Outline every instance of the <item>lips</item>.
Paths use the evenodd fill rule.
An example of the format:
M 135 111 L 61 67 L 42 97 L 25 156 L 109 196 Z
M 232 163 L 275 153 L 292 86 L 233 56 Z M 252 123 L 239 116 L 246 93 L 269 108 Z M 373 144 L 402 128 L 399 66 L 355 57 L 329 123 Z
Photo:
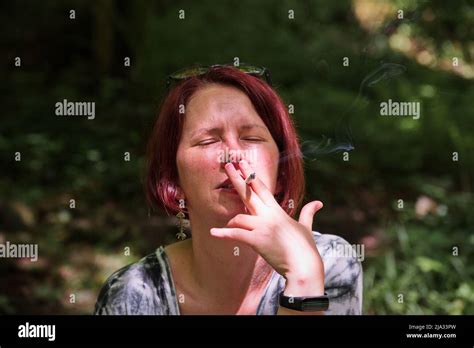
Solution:
M 226 180 L 220 184 L 219 184 L 217 188 L 220 188 L 233 189 L 234 187 L 230 180 L 231 179 L 228 179 Z
M 224 194 L 228 194 L 232 196 L 238 197 L 239 196 L 237 191 L 231 182 L 230 179 L 228 179 L 224 181 L 216 187 L 216 190 L 219 190 L 219 192 Z

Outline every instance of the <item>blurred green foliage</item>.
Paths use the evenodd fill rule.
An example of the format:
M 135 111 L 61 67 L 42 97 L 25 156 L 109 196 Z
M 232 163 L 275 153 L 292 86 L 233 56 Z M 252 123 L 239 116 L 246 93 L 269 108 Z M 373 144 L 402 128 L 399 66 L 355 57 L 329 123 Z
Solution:
M 471 263 L 474 258 L 474 234 L 470 233 L 473 224 L 471 211 L 474 211 L 474 203 L 468 193 L 450 194 L 443 190 L 443 205 L 438 206 L 435 210 L 422 217 L 416 215 L 414 206 L 405 206 L 398 215 L 397 221 L 390 221 L 387 225 L 386 245 L 374 255 L 368 259 L 365 265 L 365 294 L 364 299 L 365 313 L 370 314 L 465 314 L 474 312 L 474 268 Z M 420 189 L 430 192 L 429 188 L 422 185 Z
M 34 2 L 25 0 L 0 4 L 0 21 L 3 25 L 0 58 L 2 113 L 0 124 L 0 236 L 2 240 L 39 242 L 42 264 L 24 268 L 9 259 L 1 264 L 0 313 L 89 313 L 105 276 L 122 265 L 135 261 L 172 236 L 173 221 L 165 220 L 162 212 L 148 212 L 142 187 L 145 144 L 165 88 L 166 75 L 192 64 L 230 63 L 239 56 L 240 62 L 266 66 L 271 72 L 276 89 L 287 103 L 295 106 L 294 118 L 301 140 L 320 145 L 323 138 L 338 146 L 338 138 L 348 139 L 349 129 L 354 148 L 346 162 L 341 152 L 323 149 L 306 159 L 307 199 L 321 199 L 326 209 L 317 216 L 314 229 L 343 236 L 352 243 L 372 240 L 365 263 L 364 312 L 379 314 L 473 313 L 474 284 L 472 195 L 474 160 L 473 116 L 474 8 L 469 2 L 425 1 L 258 1 L 137 1 L 87 0 Z M 379 117 L 379 103 L 388 99 L 396 101 L 421 101 L 421 119 Z M 96 102 L 96 119 L 56 117 L 53 106 L 64 99 Z M 363 83 L 386 63 L 402 65 L 405 71 Z M 416 215 L 420 197 L 428 197 L 435 210 Z M 68 303 L 70 293 L 78 293 L 78 303 Z M 14 67 L 15 56 L 22 58 L 22 67 Z M 76 199 L 76 210 L 69 209 L 70 199 Z M 185 9 L 185 20 L 178 20 L 179 10 Z M 131 247 L 132 256 L 124 256 L 124 247 Z M 124 161 L 124 152 L 131 152 L 131 162 Z M 399 198 L 405 202 L 403 210 L 396 207 Z M 71 8 L 77 12 L 74 20 L 68 18 Z M 21 162 L 14 161 L 15 152 L 21 152 Z M 131 67 L 124 66 L 124 57 L 130 57 Z M 342 66 L 344 56 L 349 58 L 350 66 Z M 459 58 L 459 67 L 453 67 L 452 58 Z M 459 246 L 459 255 L 454 257 L 452 247 Z M 458 152 L 460 161 L 453 161 L 453 152 Z M 289 10 L 294 10 L 294 20 L 289 20 Z M 404 18 L 396 18 L 401 8 Z

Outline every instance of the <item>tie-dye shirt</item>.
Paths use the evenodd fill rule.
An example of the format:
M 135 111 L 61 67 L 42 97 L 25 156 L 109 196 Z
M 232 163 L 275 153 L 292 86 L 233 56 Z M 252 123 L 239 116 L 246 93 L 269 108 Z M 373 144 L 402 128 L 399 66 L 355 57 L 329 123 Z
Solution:
M 178 301 L 168 258 L 162 245 L 153 253 L 130 265 L 124 267 L 114 273 L 108 278 L 99 295 L 95 308 L 95 314 L 100 315 L 180 315 Z M 338 236 L 313 232 L 313 237 L 324 264 L 325 274 L 325 289 L 330 301 L 329 309 L 324 314 L 358 315 L 362 313 L 362 294 L 363 290 L 362 277 L 361 255 L 357 255 L 348 242 Z M 285 289 L 285 279 L 274 270 L 256 311 L 256 315 L 276 315 L 279 307 L 278 299 L 279 293 Z

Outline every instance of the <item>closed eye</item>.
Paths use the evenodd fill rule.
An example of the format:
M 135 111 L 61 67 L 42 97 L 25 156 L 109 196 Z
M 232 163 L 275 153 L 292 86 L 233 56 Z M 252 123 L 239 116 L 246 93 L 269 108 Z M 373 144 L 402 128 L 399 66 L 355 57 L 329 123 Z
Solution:
M 263 141 L 263 139 L 257 138 L 244 138 L 244 140 L 253 141 L 259 142 Z
M 218 141 L 214 139 L 208 139 L 203 141 L 202 141 L 197 144 L 197 146 L 206 146 L 216 142 Z
M 206 139 L 196 144 L 196 146 L 198 146 L 203 147 L 214 143 L 218 141 L 219 140 L 213 139 Z M 254 142 L 263 142 L 264 140 L 260 138 L 250 137 L 246 137 L 248 138 L 243 138 L 243 140 Z

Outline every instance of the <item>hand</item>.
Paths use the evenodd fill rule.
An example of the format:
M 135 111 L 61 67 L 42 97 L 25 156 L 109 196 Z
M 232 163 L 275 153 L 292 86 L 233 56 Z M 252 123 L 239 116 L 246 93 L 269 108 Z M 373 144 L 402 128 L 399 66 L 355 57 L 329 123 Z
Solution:
M 299 287 L 304 289 L 307 295 L 317 296 L 324 294 L 324 267 L 312 236 L 312 228 L 313 216 L 324 205 L 319 201 L 314 201 L 305 205 L 301 211 L 298 222 L 291 218 L 280 206 L 270 191 L 258 176 L 249 185 L 245 183 L 245 178 L 254 171 L 246 161 L 242 160 L 238 165 L 243 176 L 237 171 L 232 163 L 228 163 L 225 167 L 226 173 L 251 215 L 245 214 L 239 214 L 230 220 L 225 228 L 213 228 L 210 232 L 215 237 L 240 241 L 250 246 L 259 254 L 280 274 L 286 278 L 287 282 L 286 294 L 290 292 L 295 296 L 304 296 L 294 293 Z M 292 290 L 287 288 L 290 283 Z

